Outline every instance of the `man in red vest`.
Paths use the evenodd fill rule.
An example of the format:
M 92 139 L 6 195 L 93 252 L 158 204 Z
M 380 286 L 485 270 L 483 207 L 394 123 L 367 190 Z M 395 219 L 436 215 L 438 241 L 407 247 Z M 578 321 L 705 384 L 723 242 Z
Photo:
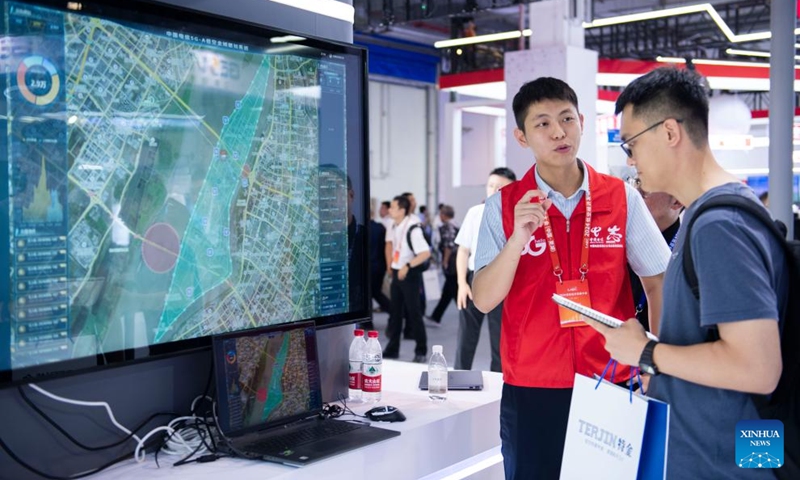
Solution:
M 661 285 L 670 253 L 638 192 L 620 179 L 599 173 L 577 157 L 584 123 L 575 92 L 562 80 L 542 77 L 524 85 L 514 98 L 513 109 L 517 125 L 514 134 L 519 145 L 532 151 L 536 164 L 518 181 L 508 185 L 487 200 L 478 240 L 473 291 L 475 306 L 487 313 L 503 301 L 501 353 L 504 384 L 501 405 L 501 435 L 506 479 L 557 479 L 559 475 L 575 373 L 589 376 L 601 373 L 609 359 L 601 335 L 581 321 L 579 316 L 560 309 L 550 299 L 555 292 L 620 319 L 632 318 L 634 309 L 627 270 L 628 262 L 643 281 L 654 325 L 661 308 Z M 630 373 L 617 376 L 615 382 L 627 381 Z M 625 367 L 616 372 L 630 372 Z

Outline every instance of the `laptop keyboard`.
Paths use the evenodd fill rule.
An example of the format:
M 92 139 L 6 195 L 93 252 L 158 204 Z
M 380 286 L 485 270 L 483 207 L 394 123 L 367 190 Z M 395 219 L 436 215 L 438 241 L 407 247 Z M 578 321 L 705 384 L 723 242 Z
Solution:
M 288 433 L 279 435 L 254 442 L 249 448 L 255 450 L 265 452 L 276 452 L 291 448 L 295 448 L 310 443 L 339 435 L 362 427 L 362 425 L 341 421 L 330 420 L 316 423 L 305 428 Z

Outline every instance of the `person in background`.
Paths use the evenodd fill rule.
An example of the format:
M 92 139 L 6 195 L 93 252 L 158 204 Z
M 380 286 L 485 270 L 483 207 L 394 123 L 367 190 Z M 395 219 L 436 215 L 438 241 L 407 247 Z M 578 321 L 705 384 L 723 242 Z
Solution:
M 577 95 L 565 82 L 552 78 L 540 78 L 522 86 L 512 103 L 517 126 L 513 133 L 519 145 L 532 151 L 536 163 L 519 181 L 511 183 L 487 200 L 479 233 L 472 297 L 478 309 L 487 313 L 503 302 L 501 353 L 504 384 L 501 402 L 501 437 L 506 479 L 555 479 L 559 477 L 575 373 L 591 377 L 602 372 L 611 356 L 603 349 L 602 336 L 582 322 L 579 316 L 560 311 L 551 299 L 553 293 L 567 294 L 574 300 L 618 318 L 631 318 L 634 312 L 626 266 L 628 262 L 642 279 L 653 317 L 660 312 L 662 279 L 670 253 L 640 194 L 620 179 L 599 173 L 577 157 L 583 130 L 583 117 L 579 112 Z M 616 382 L 629 380 L 629 368 L 617 368 Z
M 427 356 L 427 338 L 419 302 L 419 289 L 422 283 L 422 274 L 419 268 L 430 256 L 430 250 L 420 228 L 411 229 L 410 244 L 406 235 L 412 225 L 420 223 L 417 217 L 409 213 L 410 205 L 407 197 L 400 195 L 393 199 L 390 209 L 394 224 L 390 233 L 393 238 L 392 269 L 392 282 L 390 300 L 390 312 L 388 326 L 388 342 L 383 353 L 383 358 L 394 359 L 399 358 L 400 337 L 402 330 L 402 320 L 405 315 L 412 335 L 416 341 L 415 354 L 412 361 L 416 363 L 425 363 Z
M 401 195 L 406 197 L 409 201 L 409 215 L 414 215 L 417 207 L 417 203 L 414 194 L 410 192 L 406 192 Z M 423 316 L 426 314 L 427 302 L 424 289 L 424 285 L 420 281 L 420 291 L 419 295 L 421 307 L 421 312 Z M 410 327 L 407 323 L 404 332 L 404 338 L 413 338 Z M 420 219 L 423 217 L 418 217 L 416 218 Z M 423 223 L 423 230 L 425 226 Z
M 502 303 L 485 315 L 473 304 L 471 287 L 475 266 L 475 254 L 477 246 L 479 229 L 484 209 L 484 202 L 469 209 L 456 238 L 457 250 L 456 268 L 457 272 L 457 306 L 459 310 L 459 323 L 456 355 L 454 369 L 471 370 L 481 331 L 484 316 L 488 316 L 488 328 L 490 337 L 491 359 L 490 370 L 497 372 L 501 372 L 500 343 Z M 500 167 L 493 170 L 489 175 L 486 186 L 486 198 L 491 197 L 502 187 L 516 180 L 516 176 L 510 168 Z
M 775 223 L 776 225 L 786 239 L 788 233 L 788 228 L 785 223 L 780 220 L 775 219 Z M 758 197 L 761 202 L 765 208 L 769 209 L 769 191 L 764 191 Z M 795 230 L 795 236 L 797 236 L 797 232 Z
M 674 247 L 680 225 L 680 214 L 683 209 L 682 204 L 671 195 L 661 192 L 648 193 L 642 190 L 635 178 L 628 180 L 642 196 L 649 211 L 653 217 L 665 241 L 672 251 Z M 645 329 L 658 335 L 658 325 L 650 325 L 648 304 L 641 281 L 629 266 L 629 273 L 631 282 L 632 294 L 636 310 L 635 316 Z
M 386 272 L 384 255 L 386 231 L 383 224 L 374 219 L 374 212 L 371 212 L 371 217 L 368 229 L 369 237 L 369 261 L 370 265 L 372 298 L 378 305 L 380 311 L 388 313 L 390 309 L 390 301 L 382 291 L 383 278 Z
M 380 207 L 379 214 L 380 218 L 379 220 L 387 231 L 392 227 L 393 221 L 389 214 L 390 202 L 388 201 L 382 201 Z
M 453 221 L 455 214 L 453 207 L 449 205 L 443 205 L 440 209 L 439 214 L 442 224 L 439 229 L 441 241 L 439 247 L 442 260 L 441 264 L 445 280 L 442 290 L 441 296 L 433 312 L 429 319 L 434 325 L 439 326 L 443 315 L 452 300 L 455 300 L 457 292 L 456 265 L 456 249 L 455 240 L 458 230 Z
M 605 348 L 617 361 L 651 371 L 648 395 L 670 404 L 667 458 L 668 479 L 720 479 L 771 478 L 771 470 L 739 468 L 735 451 L 737 422 L 759 418 L 752 394 L 769 395 L 776 389 L 782 370 L 779 311 L 788 301 L 789 272 L 783 247 L 765 225 L 737 207 L 718 207 L 701 214 L 691 229 L 691 238 L 685 238 L 681 229 L 664 281 L 662 311 L 658 342 L 649 340 L 639 322 L 625 322 L 618 330 L 587 321 L 605 337 Z M 674 68 L 659 68 L 629 83 L 616 102 L 616 114 L 621 113 L 621 144 L 645 191 L 664 191 L 687 207 L 683 221 L 689 224 L 699 207 L 721 194 L 742 195 L 758 206 L 758 199 L 752 190 L 718 164 L 708 142 L 708 95 L 696 73 Z M 682 267 L 685 243 L 689 241 L 700 294 L 694 296 Z

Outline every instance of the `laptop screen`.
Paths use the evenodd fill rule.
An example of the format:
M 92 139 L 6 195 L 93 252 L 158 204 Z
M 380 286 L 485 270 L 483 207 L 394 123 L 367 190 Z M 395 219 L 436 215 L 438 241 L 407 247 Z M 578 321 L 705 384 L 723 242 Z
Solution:
M 302 322 L 216 336 L 213 342 L 219 426 L 226 435 L 238 435 L 270 426 L 291 422 L 319 412 L 322 406 L 322 399 L 314 322 Z

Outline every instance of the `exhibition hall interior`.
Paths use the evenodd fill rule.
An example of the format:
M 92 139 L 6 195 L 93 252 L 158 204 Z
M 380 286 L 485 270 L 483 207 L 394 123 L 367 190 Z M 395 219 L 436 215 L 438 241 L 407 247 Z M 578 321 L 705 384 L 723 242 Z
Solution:
M 541 76 L 562 79 L 575 91 L 583 124 L 576 156 L 595 172 L 620 179 L 647 197 L 629 160 L 615 103 L 628 84 L 663 66 L 694 71 L 708 96 L 708 145 L 721 169 L 747 185 L 796 240 L 800 234 L 800 77 L 797 73 L 797 4 L 787 0 L 539 0 L 2 0 L 0 116 L 5 167 L 0 169 L 1 221 L 10 233 L 0 244 L 0 332 L 0 479 L 151 478 L 510 479 L 501 448 L 501 415 L 507 343 L 501 341 L 501 306 L 483 316 L 469 287 L 474 277 L 479 226 L 486 198 L 532 169 L 531 149 L 521 146 L 511 100 L 524 84 Z M 302 429 L 326 427 L 326 437 L 252 450 L 281 432 Z M 635 478 L 669 478 L 664 444 L 659 464 L 646 467 L 645 452 L 631 464 Z M 525 246 L 532 257 L 545 253 L 545 239 Z M 632 378 L 622 390 L 637 399 Z M 441 373 L 437 345 L 447 362 Z

